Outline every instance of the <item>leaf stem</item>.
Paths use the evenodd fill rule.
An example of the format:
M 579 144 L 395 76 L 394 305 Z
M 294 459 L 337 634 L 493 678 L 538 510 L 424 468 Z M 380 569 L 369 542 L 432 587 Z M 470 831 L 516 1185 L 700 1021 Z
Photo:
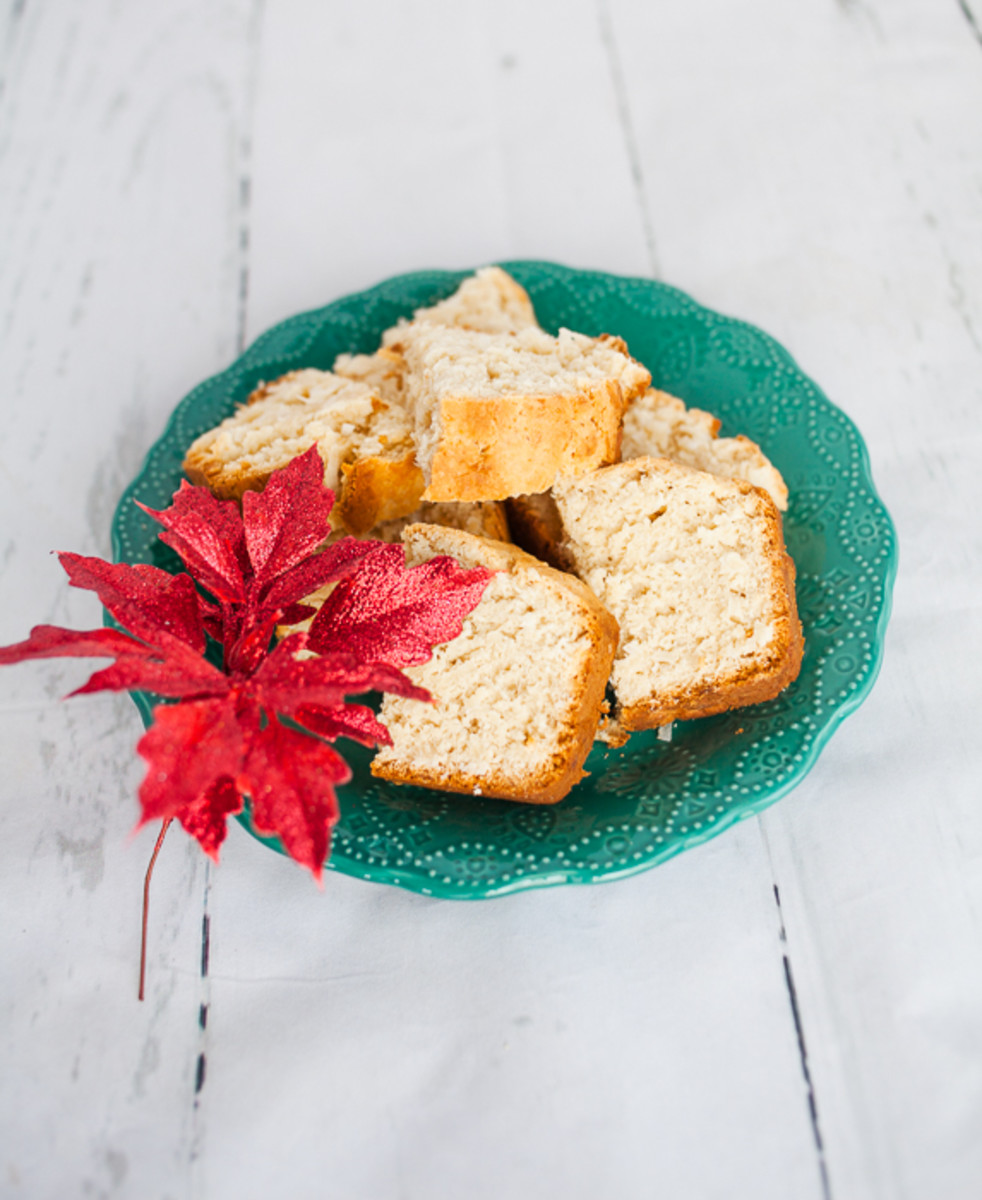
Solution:
M 173 818 L 169 817 L 164 820 L 149 862 L 144 882 L 141 939 L 141 946 L 139 980 L 138 1001 L 144 1001 L 148 918 L 149 906 L 149 895 L 152 873 L 166 833 Z

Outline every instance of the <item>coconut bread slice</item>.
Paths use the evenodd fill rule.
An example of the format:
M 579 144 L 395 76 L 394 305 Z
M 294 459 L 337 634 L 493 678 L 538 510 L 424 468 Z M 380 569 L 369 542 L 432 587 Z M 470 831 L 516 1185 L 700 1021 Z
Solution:
M 534 310 L 527 294 L 513 278 L 499 267 L 485 267 L 466 279 L 450 297 L 432 306 L 415 310 L 412 320 L 403 319 L 383 333 L 380 348 L 373 354 L 340 354 L 333 365 L 334 373 L 375 387 L 387 402 L 397 404 L 405 403 L 404 386 L 405 360 L 396 349 L 413 323 L 420 322 L 492 333 L 514 332 L 537 325 Z
M 527 293 L 509 274 L 498 266 L 483 267 L 466 279 L 450 297 L 432 306 L 415 310 L 413 322 L 423 321 L 434 324 L 493 333 L 517 332 L 525 328 L 537 326 L 535 312 Z M 382 346 L 386 348 L 399 344 L 411 322 L 404 320 L 383 333 Z
M 662 457 L 725 478 L 742 479 L 764 489 L 782 512 L 787 509 L 788 491 L 783 478 L 758 445 L 743 435 L 719 439 L 720 420 L 710 413 L 694 408 L 688 408 L 683 401 L 665 392 L 650 388 L 628 405 L 624 417 L 621 457 L 625 460 L 643 456 Z
M 431 661 L 406 669 L 414 683 L 430 690 L 436 702 L 429 704 L 386 695 L 379 714 L 394 742 L 378 752 L 371 766 L 372 774 L 393 782 L 541 804 L 558 802 L 580 778 L 601 716 L 605 687 L 617 642 L 617 624 L 582 582 L 553 570 L 512 546 L 445 527 L 413 524 L 403 534 L 410 566 L 446 553 L 466 567 L 485 566 L 497 572 L 476 608 L 464 620 L 461 636 L 435 648 Z
M 206 486 L 222 499 L 239 499 L 246 490 L 262 490 L 270 475 L 316 443 L 325 465 L 324 482 L 338 495 L 331 522 L 351 533 L 363 534 L 383 520 L 404 516 L 419 505 L 424 484 L 415 462 L 410 421 L 403 406 L 384 400 L 377 385 L 315 369 L 297 370 L 259 387 L 235 414 L 197 439 L 187 452 L 183 468 L 193 483 Z
M 617 697 L 616 721 L 627 731 L 658 727 L 674 720 L 701 717 L 773 698 L 798 675 L 804 646 L 794 595 L 794 566 L 784 547 L 780 515 L 767 494 L 742 480 L 727 480 L 659 458 L 641 457 L 597 471 L 581 480 L 563 481 L 553 492 L 565 530 L 566 544 L 577 572 L 619 622 L 621 638 L 610 679 Z
M 376 390 L 386 403 L 395 407 L 402 407 L 405 401 L 403 384 L 404 364 L 400 355 L 381 349 L 372 354 L 342 354 L 337 357 L 332 368 L 333 373 L 344 378 L 360 382 Z
M 406 405 L 405 382 L 406 362 L 398 348 L 410 327 L 419 322 L 490 333 L 516 332 L 537 325 L 534 309 L 526 292 L 512 277 L 499 267 L 490 266 L 481 269 L 466 279 L 450 297 L 434 305 L 416 310 L 412 320 L 402 319 L 396 325 L 384 331 L 379 349 L 372 354 L 341 354 L 335 360 L 332 372 L 345 378 L 364 383 L 377 390 L 384 401 L 393 406 Z
M 406 328 L 398 348 L 406 360 L 406 402 L 413 418 L 417 460 L 426 481 L 426 500 L 495 500 L 522 493 L 545 492 L 559 475 L 577 476 L 619 457 L 621 420 L 626 403 L 642 392 L 650 381 L 649 371 L 629 357 L 623 342 L 615 338 L 593 338 L 563 329 L 556 338 L 533 326 L 516 333 L 494 334 L 417 322 Z

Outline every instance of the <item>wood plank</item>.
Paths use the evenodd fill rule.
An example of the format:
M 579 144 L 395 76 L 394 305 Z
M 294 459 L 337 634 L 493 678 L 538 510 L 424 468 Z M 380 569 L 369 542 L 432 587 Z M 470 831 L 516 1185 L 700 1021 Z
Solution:
M 636 274 L 649 272 L 641 218 L 616 122 L 616 102 L 594 7 L 584 0 L 569 5 L 459 4 L 444 0 L 421 8 L 371 0 L 349 14 L 337 8 L 328 16 L 304 0 L 286 0 L 267 11 L 255 133 L 251 220 L 249 337 L 277 320 L 404 271 L 430 267 L 459 268 L 523 255 Z
M 93 597 L 69 591 L 50 548 L 108 554 L 110 517 L 118 495 L 183 392 L 234 354 L 238 328 L 241 145 L 254 28 L 250 3 L 124 7 L 95 0 L 84 6 L 18 4 L 9 10 L 0 129 L 0 225 L 6 235 L 0 289 L 5 418 L 0 460 L 4 565 L 0 583 L 0 643 L 19 641 L 33 623 L 47 620 L 83 628 L 100 624 L 101 612 Z M 142 876 L 155 833 L 147 830 L 129 844 L 141 771 L 133 749 L 142 727 L 128 697 L 56 701 L 86 677 L 85 665 L 52 663 L 6 669 L 0 744 L 6 801 L 0 812 L 5 908 L 0 940 L 2 983 L 1 1191 L 28 1196 L 186 1194 L 195 1133 L 194 1092 L 199 1033 L 201 921 L 205 872 L 198 850 L 173 836 L 160 860 L 152 911 L 148 1001 L 136 1004 Z
M 502 0 L 487 5 L 485 15 L 493 83 L 491 96 L 510 244 L 507 256 L 543 259 L 631 275 L 657 274 L 645 213 L 634 183 L 628 137 L 621 110 L 618 65 L 607 42 L 603 9 L 591 2 L 527 5 L 518 0 Z
M 203 1194 L 248 1190 L 311 1195 L 307 1170 L 347 1197 L 532 1196 L 554 1191 L 574 1197 L 613 1195 L 631 1200 L 662 1192 L 705 1196 L 822 1197 L 793 1025 L 789 1018 L 775 908 L 759 834 L 749 824 L 653 871 L 615 884 L 545 890 L 479 903 L 438 901 L 328 873 L 323 896 L 300 870 L 237 832 L 230 840 L 213 892 L 212 1034 L 202 1109 L 204 1136 L 200 1178 Z M 275 1160 L 265 1152 L 273 1144 L 285 1151 Z
M 652 8 L 613 5 L 665 275 L 715 307 L 746 317 L 775 334 L 865 431 L 877 479 L 898 524 L 904 561 L 883 676 L 867 705 L 838 732 L 809 781 L 762 819 L 782 900 L 833 1196 L 974 1196 L 982 1167 L 980 1058 L 982 982 L 979 966 L 982 820 L 978 807 L 978 621 L 979 399 L 982 236 L 977 194 L 982 173 L 982 67 L 979 43 L 958 4 L 894 3 L 756 5 L 753 13 L 724 3 Z

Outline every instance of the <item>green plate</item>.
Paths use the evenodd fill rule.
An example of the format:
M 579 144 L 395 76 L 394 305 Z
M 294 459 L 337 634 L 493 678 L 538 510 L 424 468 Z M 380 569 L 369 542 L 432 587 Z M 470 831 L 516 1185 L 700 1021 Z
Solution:
M 348 742 L 341 745 L 355 772 L 351 784 L 339 789 L 341 813 L 328 866 L 335 871 L 442 897 L 479 899 L 539 886 L 612 880 L 651 867 L 775 802 L 803 778 L 838 725 L 868 694 L 879 668 L 897 558 L 893 525 L 873 486 L 865 445 L 853 423 L 821 393 L 774 340 L 752 326 L 707 310 L 674 288 L 655 282 L 522 261 L 502 264 L 527 288 L 542 326 L 554 333 L 561 324 L 592 335 L 618 333 L 651 372 L 654 385 L 722 418 L 722 436 L 743 433 L 759 443 L 783 474 L 791 494 L 784 532 L 798 571 L 797 598 L 807 646 L 800 678 L 774 701 L 711 718 L 676 724 L 670 743 L 651 733 L 637 735 L 620 751 L 596 746 L 586 765 L 590 774 L 559 805 L 539 807 L 392 785 L 371 778 L 368 752 Z M 283 322 L 260 337 L 228 370 L 204 382 L 183 400 L 120 503 L 112 526 L 115 559 L 178 566 L 156 537 L 157 527 L 132 501 L 164 508 L 180 483 L 183 454 L 193 440 L 233 411 L 258 383 L 299 367 L 330 368 L 337 353 L 374 351 L 384 328 L 451 293 L 469 272 L 426 271 L 405 275 Z M 142 716 L 149 723 L 152 698 L 135 693 Z

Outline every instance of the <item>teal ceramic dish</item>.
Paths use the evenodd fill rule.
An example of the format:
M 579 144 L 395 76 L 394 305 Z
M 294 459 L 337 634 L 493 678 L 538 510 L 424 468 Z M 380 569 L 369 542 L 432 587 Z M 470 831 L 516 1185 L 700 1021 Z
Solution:
M 649 868 L 772 804 L 801 781 L 840 722 L 866 698 L 879 669 L 897 559 L 893 525 L 873 486 L 865 445 L 853 423 L 823 395 L 773 339 L 745 323 L 709 311 L 669 285 L 521 260 L 503 264 L 529 292 L 542 326 L 554 333 L 561 324 L 592 335 L 616 332 L 652 373 L 654 385 L 722 418 L 722 436 L 744 433 L 760 444 L 784 475 L 791 494 L 784 532 L 797 568 L 797 598 L 807 646 L 800 678 L 776 700 L 716 717 L 676 724 L 670 742 L 653 732 L 637 735 L 620 751 L 597 746 L 586 763 L 589 774 L 559 805 L 538 807 L 391 785 L 371 777 L 368 752 L 348 742 L 341 747 L 355 771 L 352 783 L 339 789 L 341 812 L 328 865 L 333 870 L 435 896 L 477 900 L 533 887 L 612 880 Z M 233 411 L 258 383 L 299 367 L 330 368 L 337 353 L 374 351 L 384 328 L 451 293 L 469 272 L 426 271 L 405 275 L 285 321 L 260 337 L 228 370 L 200 385 L 183 400 L 120 503 L 112 527 L 116 560 L 178 566 L 157 538 L 157 527 L 132 501 L 163 509 L 180 483 L 183 454 L 193 440 Z M 142 717 L 149 723 L 152 698 L 135 694 Z

